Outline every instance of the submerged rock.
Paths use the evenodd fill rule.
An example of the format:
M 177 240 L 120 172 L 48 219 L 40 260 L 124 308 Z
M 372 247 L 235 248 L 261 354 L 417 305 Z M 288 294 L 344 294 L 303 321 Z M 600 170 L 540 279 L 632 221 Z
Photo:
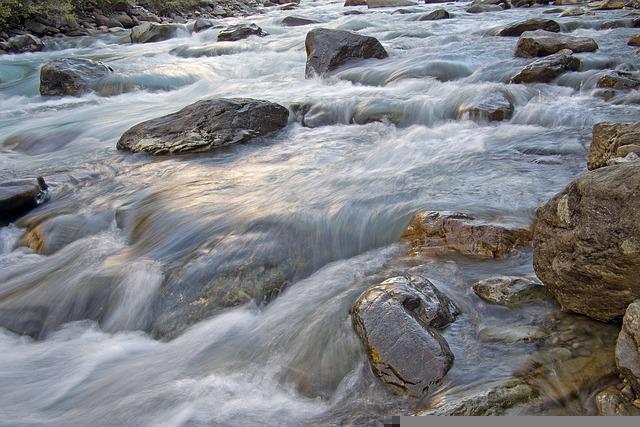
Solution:
M 131 31 L 130 39 L 132 43 L 149 43 L 163 41 L 176 37 L 178 32 L 179 26 L 174 24 L 160 24 L 152 22 L 146 22 L 135 27 Z
M 507 94 L 501 91 L 495 91 L 480 98 L 464 103 L 458 108 L 457 115 L 459 119 L 468 119 L 481 122 L 486 121 L 498 121 L 507 120 L 511 118 L 513 114 L 514 108 L 513 104 Z
M 524 32 L 520 37 L 515 48 L 515 56 L 520 57 L 538 57 L 550 55 L 565 49 L 569 49 L 575 53 L 586 52 L 591 52 L 598 49 L 598 45 L 593 39 L 586 37 L 579 37 L 564 35 L 542 30 Z
M 403 234 L 402 239 L 410 242 L 416 251 L 423 252 L 431 256 L 459 254 L 490 258 L 501 258 L 505 257 L 518 247 L 525 245 L 531 240 L 531 230 L 519 228 L 511 229 L 481 221 L 471 216 L 462 213 L 421 211 L 414 214 L 409 224 Z
M 616 348 L 616 363 L 620 372 L 629 383 L 639 398 L 640 396 L 640 299 L 629 305 L 624 313 L 622 328 L 618 337 Z
M 528 31 L 543 30 L 551 32 L 560 32 L 560 25 L 555 21 L 547 19 L 540 19 L 536 18 L 518 22 L 511 24 L 497 32 L 496 36 L 517 37 Z
M 39 177 L 36 183 L 26 181 L 6 182 L 0 184 L 0 225 L 5 225 L 30 211 L 47 200 L 49 196 L 48 187 L 43 178 Z
M 554 54 L 538 59 L 524 67 L 524 68 L 511 78 L 511 83 L 547 83 L 553 80 L 560 75 L 568 71 L 577 71 L 580 65 L 580 60 L 573 56 L 572 50 L 564 49 Z
M 253 36 L 264 37 L 268 35 L 264 30 L 255 24 L 245 25 L 247 24 L 239 24 L 230 26 L 220 31 L 218 35 L 218 41 L 236 41 L 247 38 Z
M 368 8 L 376 8 L 395 7 L 410 6 L 414 6 L 418 4 L 414 1 L 410 0 L 367 0 L 367 4 Z
M 197 18 L 193 25 L 193 31 L 197 33 L 197 32 L 201 32 L 209 29 L 214 27 L 214 23 L 211 20 L 202 18 Z
M 538 341 L 546 337 L 549 334 L 544 329 L 539 327 L 526 325 L 518 325 L 514 326 L 485 327 L 478 332 L 478 337 L 481 342 L 500 342 L 508 345 L 530 343 Z
M 311 30 L 306 36 L 305 45 L 307 56 L 305 77 L 309 78 L 315 75 L 324 75 L 328 72 L 351 60 L 375 58 L 379 59 L 386 58 L 388 54 L 378 40 L 372 37 L 364 36 L 344 31 L 320 28 Z
M 630 399 L 614 386 L 610 385 L 598 393 L 595 398 L 598 416 L 636 416 L 640 415 L 640 408 L 634 407 L 630 400 Z
M 288 110 L 280 105 L 266 101 L 249 99 L 213 99 L 196 102 L 175 113 L 138 124 L 124 133 L 117 144 L 117 149 L 135 152 L 144 152 L 156 155 L 211 151 L 220 147 L 249 141 L 254 138 L 268 135 L 285 127 L 288 120 Z
M 451 18 L 449 12 L 443 9 L 438 9 L 422 16 L 417 20 L 420 21 L 430 21 L 437 20 L 447 19 Z
M 302 26 L 314 24 L 319 23 L 319 21 L 314 20 L 306 18 L 291 16 L 289 16 L 284 18 L 280 23 L 284 26 Z
M 112 74 L 113 70 L 101 62 L 79 58 L 64 58 L 51 61 L 42 67 L 40 74 L 40 93 L 44 96 L 78 96 L 93 91 L 100 80 Z
M 454 357 L 445 340 L 435 328 L 441 328 L 454 320 L 457 313 L 454 304 L 426 279 L 418 276 L 401 277 L 390 279 L 365 291 L 355 303 L 352 312 L 354 327 L 365 347 L 374 373 L 379 379 L 398 393 L 421 397 L 444 377 L 452 365 Z
M 593 134 L 591 145 L 589 149 L 587 164 L 589 170 L 593 170 L 607 165 L 610 160 L 616 157 L 623 157 L 636 150 L 623 147 L 640 145 L 640 123 L 608 123 L 604 122 L 594 125 L 592 134 Z
M 576 179 L 561 192 L 537 210 L 534 234 L 534 250 L 533 263 L 537 275 L 565 310 L 576 312 L 603 321 L 620 319 L 631 302 L 640 297 L 640 217 L 640 200 L 637 196 L 640 189 L 640 169 L 638 161 L 594 170 Z
M 550 297 L 548 290 L 535 278 L 504 276 L 486 279 L 478 282 L 473 285 L 473 290 L 479 297 L 488 302 L 495 304 L 507 306 L 513 306 L 525 303 L 546 299 Z

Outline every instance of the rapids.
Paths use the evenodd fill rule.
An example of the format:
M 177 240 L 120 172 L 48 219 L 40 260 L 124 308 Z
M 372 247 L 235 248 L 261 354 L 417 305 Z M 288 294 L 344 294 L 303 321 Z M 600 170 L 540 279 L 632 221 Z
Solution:
M 540 325 L 562 316 L 554 303 L 536 304 L 515 310 L 480 303 L 469 287 L 474 281 L 497 275 L 533 273 L 530 248 L 504 261 L 477 261 L 454 258 L 414 259 L 398 241 L 414 209 L 453 210 L 493 216 L 505 223 L 530 223 L 535 209 L 585 169 L 586 153 L 596 121 L 640 121 L 640 106 L 610 104 L 592 95 L 596 77 L 604 68 L 639 68 L 634 49 L 626 46 L 633 28 L 596 29 L 600 23 L 625 17 L 626 10 L 569 18 L 542 14 L 542 7 L 469 15 L 463 11 L 465 4 L 446 4 L 454 19 L 421 23 L 415 14 L 392 14 L 392 9 L 363 10 L 363 15 L 344 15 L 343 1 L 305 1 L 293 12 L 270 9 L 263 15 L 222 20 L 226 24 L 256 22 L 270 36 L 218 44 L 216 28 L 158 43 L 130 45 L 127 33 L 48 41 L 45 52 L 0 57 L 0 181 L 44 175 L 53 198 L 22 221 L 63 214 L 87 219 L 91 225 L 49 254 L 37 254 L 17 244 L 23 231 L 16 225 L 0 228 L 0 315 L 7 329 L 0 329 L 0 424 L 8 426 L 64 425 L 69 426 L 143 426 L 365 424 L 384 415 L 407 414 L 446 400 L 468 387 L 514 376 L 539 344 L 504 345 L 479 341 L 477 331 L 485 326 L 521 323 Z M 367 287 L 416 265 L 461 307 L 462 315 L 443 332 L 457 359 L 444 381 L 424 402 L 394 396 L 373 377 L 348 313 L 354 301 Z M 304 127 L 294 120 L 277 136 L 205 155 L 155 158 L 116 152 L 115 141 L 131 126 L 209 97 L 248 97 L 273 101 L 291 108 L 303 102 L 312 106 L 315 127 Z M 527 61 L 512 57 L 517 38 L 492 36 L 495 30 L 515 20 L 541 16 L 556 19 L 573 34 L 595 38 L 601 49 L 581 55 L 582 69 L 562 76 L 555 85 L 507 85 L 508 79 Z M 326 80 L 304 78 L 306 32 L 319 26 L 375 35 L 389 52 L 389 59 L 353 63 Z M 104 61 L 118 73 L 103 95 L 46 99 L 38 95 L 39 68 L 50 59 L 78 56 Z M 239 306 L 199 313 L 185 325 L 186 309 L 200 303 L 199 290 L 225 274 L 232 274 L 249 263 L 268 265 L 247 281 L 267 281 L 272 274 L 286 281 L 286 287 Z M 515 102 L 514 116 L 506 122 L 477 123 L 455 117 L 459 105 L 503 89 Z M 557 390 L 570 387 L 552 374 L 545 378 L 550 403 L 529 413 L 588 414 L 587 395 L 563 400 Z M 14 334 L 6 319 L 31 312 L 36 339 Z M 616 328 L 571 316 L 590 325 L 596 347 L 616 335 Z M 395 123 L 350 124 L 354 117 L 373 115 L 391 111 Z M 283 27 L 278 23 L 289 14 L 322 21 L 313 26 Z M 416 8 L 428 12 L 444 5 L 421 5 Z

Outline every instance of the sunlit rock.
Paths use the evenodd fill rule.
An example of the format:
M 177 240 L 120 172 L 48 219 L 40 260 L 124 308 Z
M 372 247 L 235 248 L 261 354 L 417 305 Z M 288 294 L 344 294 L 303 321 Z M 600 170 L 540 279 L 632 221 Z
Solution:
M 542 30 L 530 31 L 522 33 L 517 43 L 515 50 L 515 56 L 520 57 L 538 57 L 550 55 L 565 49 L 571 49 L 574 53 L 587 52 L 591 52 L 598 49 L 598 45 L 593 39 L 586 37 L 579 37 L 560 34 Z
M 481 298 L 489 303 L 508 306 L 512 306 L 546 299 L 550 297 L 548 290 L 534 277 L 520 277 L 500 276 L 483 280 L 476 283 L 472 287 L 475 293 Z
M 640 123 L 608 123 L 605 122 L 594 125 L 591 145 L 589 149 L 587 166 L 591 170 L 606 166 L 608 161 L 615 157 L 624 157 L 632 152 L 637 152 L 633 149 L 625 149 L 625 147 L 640 145 Z
M 130 37 L 132 43 L 149 43 L 162 41 L 177 37 L 179 26 L 174 24 L 160 24 L 152 22 L 146 22 L 133 28 Z
M 623 318 L 622 328 L 618 337 L 616 348 L 616 362 L 619 370 L 624 377 L 629 383 L 640 399 L 640 300 L 637 300 L 628 306 Z
M 550 82 L 562 74 L 568 71 L 577 71 L 580 65 L 580 60 L 574 56 L 571 50 L 565 49 L 556 53 L 536 60 L 526 66 L 510 79 L 511 83 L 546 83 Z
M 528 31 L 543 30 L 551 32 L 560 32 L 560 25 L 553 20 L 536 18 L 513 23 L 498 31 L 497 36 L 517 37 Z

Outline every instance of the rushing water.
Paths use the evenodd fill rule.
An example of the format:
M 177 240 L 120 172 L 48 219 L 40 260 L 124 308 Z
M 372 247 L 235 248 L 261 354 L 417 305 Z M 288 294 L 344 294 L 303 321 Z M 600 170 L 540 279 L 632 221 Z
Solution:
M 532 274 L 530 249 L 502 262 L 406 258 L 406 248 L 396 242 L 415 208 L 456 210 L 496 217 L 507 223 L 529 223 L 536 208 L 583 170 L 594 122 L 640 120 L 640 107 L 607 103 L 592 94 L 600 70 L 620 66 L 637 70 L 637 58 L 626 42 L 634 29 L 595 30 L 600 23 L 625 16 L 626 11 L 600 12 L 595 16 L 556 19 L 575 34 L 595 38 L 601 49 L 595 53 L 581 54 L 582 68 L 559 79 L 556 85 L 507 85 L 508 78 L 527 61 L 512 57 L 516 38 L 494 37 L 492 31 L 514 20 L 541 15 L 543 9 L 519 9 L 475 15 L 464 14 L 462 4 L 447 4 L 454 20 L 417 22 L 416 15 L 358 8 L 363 14 L 346 16 L 342 1 L 306 1 L 294 12 L 274 10 L 249 18 L 223 20 L 224 24 L 255 22 L 271 35 L 232 43 L 216 43 L 217 29 L 148 45 L 129 45 L 127 33 L 50 41 L 45 52 L 0 57 L 0 180 L 46 176 L 53 198 L 18 225 L 56 215 L 63 225 L 56 239 L 63 242 L 41 255 L 16 244 L 23 232 L 18 226 L 0 227 L 0 317 L 11 330 L 11 318 L 32 318 L 35 340 L 0 328 L 0 423 L 4 425 L 276 425 L 368 423 L 384 414 L 412 413 L 474 385 L 514 375 L 535 349 L 535 344 L 508 346 L 478 341 L 477 331 L 489 325 L 542 324 L 559 315 L 557 306 L 547 302 L 514 311 L 479 303 L 468 284 L 496 274 Z M 394 396 L 373 378 L 348 314 L 353 301 L 367 286 L 419 264 L 436 285 L 458 302 L 464 314 L 444 332 L 457 358 L 443 384 L 422 403 Z M 155 158 L 116 152 L 115 142 L 128 127 L 208 97 L 253 97 L 289 105 L 311 103 L 315 128 L 303 127 L 292 118 L 287 129 L 275 137 L 205 155 Z M 283 27 L 278 22 L 289 14 L 323 21 L 318 25 L 377 36 L 389 53 L 389 59 L 354 63 L 329 79 L 304 79 L 306 27 Z M 44 62 L 71 55 L 106 61 L 119 75 L 102 93 L 120 95 L 47 98 L 38 96 L 38 71 Z M 515 113 L 510 121 L 488 124 L 456 119 L 458 106 L 504 89 L 515 102 Z M 232 306 L 234 288 L 285 280 L 286 289 L 261 292 L 253 301 L 234 308 L 197 310 L 212 283 L 221 283 Z M 571 404 L 548 395 L 556 412 L 585 413 L 584 396 Z M 348 124 L 356 117 L 364 117 L 391 111 L 396 123 Z M 615 336 L 615 328 L 589 323 L 604 336 Z M 549 390 L 566 387 L 548 376 Z M 443 5 L 419 5 L 427 12 Z

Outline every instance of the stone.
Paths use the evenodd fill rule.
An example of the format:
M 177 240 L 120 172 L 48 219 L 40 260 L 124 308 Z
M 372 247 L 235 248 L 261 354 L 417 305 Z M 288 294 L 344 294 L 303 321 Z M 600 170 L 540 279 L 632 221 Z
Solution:
M 291 16 L 287 16 L 281 21 L 281 25 L 286 26 L 302 26 L 316 24 L 320 22 L 310 19 L 299 17 Z
M 36 183 L 27 181 L 13 181 L 0 183 L 0 225 L 6 225 L 40 205 L 49 199 L 48 187 L 43 178 L 39 177 Z
M 546 299 L 550 297 L 548 290 L 535 278 L 503 276 L 486 279 L 475 283 L 472 287 L 475 293 L 484 300 L 493 304 L 508 306 L 513 306 Z
M 457 113 L 458 119 L 467 119 L 480 122 L 493 121 L 499 121 L 511 119 L 514 109 L 513 104 L 505 92 L 501 91 L 496 91 L 466 102 L 459 106 Z
M 640 410 L 633 405 L 615 386 L 610 385 L 597 393 L 595 399 L 597 411 L 597 415 L 602 416 L 636 416 L 640 415 Z
M 467 214 L 442 211 L 418 211 L 411 219 L 401 238 L 411 243 L 414 252 L 424 253 L 429 256 L 438 256 L 459 254 L 487 258 L 504 258 L 517 248 L 528 244 L 531 239 L 531 231 L 523 228 L 507 228 L 477 219 Z
M 132 29 L 130 37 L 132 43 L 149 43 L 167 40 L 177 36 L 179 26 L 174 24 L 161 24 L 153 22 L 146 22 L 133 28 Z
M 518 37 L 528 31 L 543 30 L 556 33 L 560 32 L 560 25 L 555 21 L 547 19 L 541 19 L 538 18 L 534 19 L 530 19 L 513 23 L 502 29 L 496 34 L 497 36 L 508 37 Z
M 389 55 L 377 39 L 368 36 L 364 36 L 345 31 L 320 28 L 311 30 L 306 36 L 305 45 L 307 56 L 305 76 L 310 78 L 316 75 L 322 76 L 344 64 L 350 61 L 358 59 L 368 59 L 373 58 L 380 59 L 385 58 Z
M 612 10 L 621 9 L 625 7 L 625 2 L 620 0 L 602 0 L 604 1 L 594 3 L 589 5 L 594 10 Z
M 0 43 L 0 49 L 9 53 L 13 53 L 17 54 L 22 53 L 35 52 L 40 51 L 44 49 L 44 43 L 38 38 L 30 34 L 26 34 L 22 35 L 17 35 L 10 38 L 5 42 Z
M 237 143 L 243 143 L 255 138 L 269 135 L 285 127 L 288 121 L 288 110 L 280 105 L 266 101 L 250 99 L 211 99 L 194 103 L 175 113 L 138 124 L 124 133 L 117 144 L 117 148 L 124 151 L 143 152 L 156 155 L 177 154 L 192 152 L 206 152 Z
M 397 393 L 418 397 L 425 395 L 431 387 L 439 383 L 446 374 L 452 365 L 454 357 L 447 343 L 436 328 L 442 328 L 452 321 L 457 313 L 454 304 L 426 279 L 419 276 L 399 276 L 369 288 L 357 299 L 352 309 L 352 319 L 356 332 L 364 345 L 374 374 L 384 383 Z
M 437 9 L 435 10 L 422 16 L 417 20 L 420 21 L 430 21 L 437 20 L 447 19 L 451 18 L 449 12 L 443 9 Z
M 587 52 L 591 52 L 599 49 L 597 44 L 592 38 L 571 36 L 540 30 L 524 32 L 520 37 L 516 45 L 515 54 L 516 57 L 538 57 L 550 55 L 558 52 L 564 49 L 571 49 L 574 53 Z
M 640 33 L 637 33 L 629 38 L 628 44 L 629 46 L 640 47 Z
M 635 78 L 634 74 L 618 71 L 609 71 L 600 76 L 596 84 L 596 88 L 605 88 L 610 89 L 623 90 L 634 89 L 640 86 L 640 81 Z
M 360 6 L 367 6 L 367 0 L 346 0 L 344 4 L 345 7 Z
M 197 18 L 193 25 L 193 31 L 197 33 L 200 32 L 207 30 L 214 27 L 214 23 L 211 20 L 203 18 Z
M 501 11 L 504 9 L 503 8 L 497 5 L 483 4 L 476 4 L 466 9 L 466 12 L 469 13 L 473 14 L 480 13 L 492 12 Z
M 569 8 L 562 12 L 559 16 L 562 17 L 566 17 L 579 16 L 593 14 L 593 13 L 584 9 L 580 8 Z
M 536 60 L 526 66 L 510 79 L 510 83 L 546 83 L 550 82 L 562 74 L 568 71 L 577 71 L 580 65 L 580 60 L 573 56 L 573 52 L 567 48 L 556 53 Z
M 480 330 L 478 334 L 478 339 L 482 342 L 489 343 L 494 342 L 498 342 L 510 345 L 536 342 L 545 338 L 548 334 L 545 330 L 539 327 L 526 325 L 520 326 L 512 326 L 486 327 Z
M 369 9 L 376 8 L 396 7 L 413 6 L 417 5 L 416 1 L 409 0 L 367 0 L 367 5 Z
M 117 27 L 123 28 L 123 26 L 118 20 L 104 16 L 104 15 L 97 14 L 94 18 L 97 26 L 104 26 L 108 28 Z
M 113 74 L 113 69 L 100 62 L 87 59 L 70 57 L 51 61 L 42 67 L 40 74 L 40 92 L 42 96 L 79 96 L 91 92 L 101 80 Z
M 617 340 L 615 353 L 618 370 L 629 383 L 637 396 L 640 396 L 640 299 L 631 303 L 627 308 L 624 315 L 621 330 Z
M 636 162 L 593 170 L 577 178 L 562 191 L 538 209 L 536 215 L 533 261 L 536 274 L 565 310 L 582 314 L 601 321 L 612 321 L 622 317 L 628 305 L 640 296 L 640 222 L 638 216 L 640 209 L 640 200 L 637 196 L 640 186 L 640 169 Z
M 117 22 L 124 28 L 133 28 L 136 24 L 133 20 L 127 13 L 121 13 L 114 14 L 112 18 Z
M 589 149 L 587 164 L 589 170 L 593 170 L 607 165 L 608 161 L 615 157 L 622 156 L 626 156 L 630 152 L 618 151 L 621 147 L 629 145 L 640 145 L 640 123 L 612 123 L 605 122 L 594 125 L 592 134 L 593 134 L 591 145 Z
M 218 41 L 236 41 L 247 38 L 252 36 L 264 37 L 268 35 L 260 27 L 255 24 L 245 25 L 247 24 L 239 24 L 230 26 L 220 31 L 218 35 Z

